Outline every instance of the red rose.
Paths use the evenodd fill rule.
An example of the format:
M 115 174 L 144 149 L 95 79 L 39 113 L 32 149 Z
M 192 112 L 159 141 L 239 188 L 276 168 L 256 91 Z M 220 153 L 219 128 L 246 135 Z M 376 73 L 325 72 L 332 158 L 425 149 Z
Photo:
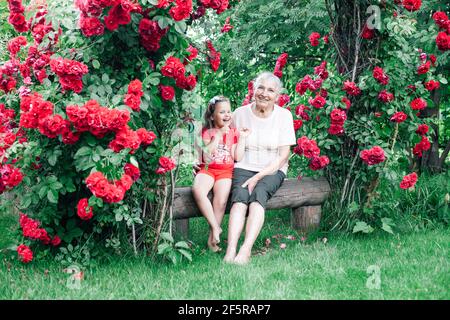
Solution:
M 403 112 L 397 112 L 389 119 L 394 122 L 400 123 L 406 120 L 407 119 L 407 115 Z
M 418 178 L 416 173 L 414 172 L 410 174 L 403 177 L 403 179 L 400 183 L 400 188 L 404 189 L 413 188 L 416 183 Z
M 319 95 L 317 95 L 314 99 L 310 98 L 309 101 L 310 104 L 314 107 L 319 109 L 324 107 L 323 106 L 326 104 L 326 99 Z
M 32 261 L 33 259 L 33 253 L 29 247 L 23 244 L 22 244 L 17 247 L 17 252 L 21 261 L 24 263 L 28 263 Z
M 332 135 L 340 135 L 344 133 L 344 129 L 342 125 L 336 124 L 331 124 L 328 130 L 328 133 Z
M 289 95 L 285 94 L 283 94 L 279 96 L 278 104 L 281 108 L 282 107 L 286 104 L 290 102 L 290 98 Z
M 363 29 L 362 32 L 361 37 L 365 39 L 371 39 L 375 36 L 375 32 L 374 29 L 369 28 L 367 24 L 365 24 Z
M 299 130 L 302 126 L 303 124 L 302 120 L 298 119 L 294 119 L 296 120 L 293 120 L 294 124 L 294 129 L 295 131 Z
M 438 89 L 440 87 L 440 83 L 439 82 L 434 80 L 431 80 L 425 83 L 425 87 L 428 91 L 432 91 Z
M 318 170 L 322 169 L 330 163 L 329 158 L 326 156 L 321 156 L 319 157 L 317 156 L 312 158 L 311 157 L 309 165 L 310 169 L 314 170 Z
M 84 199 L 80 199 L 77 206 L 77 215 L 83 220 L 88 220 L 92 218 L 93 216 L 93 208 L 88 205 L 88 199 L 86 198 L 82 198 Z
M 445 23 L 449 20 L 448 17 L 445 12 L 439 11 L 437 12 L 435 12 L 432 17 L 436 24 L 441 28 L 445 28 Z
M 175 95 L 175 91 L 173 87 L 169 86 L 160 85 L 159 88 L 160 94 L 161 92 L 162 99 L 167 101 L 171 101 L 174 99 Z
M 412 12 L 415 11 L 419 10 L 422 4 L 421 0 L 403 0 L 403 5 L 405 9 Z
M 426 62 L 426 63 L 419 66 L 417 70 L 417 72 L 419 75 L 424 74 L 428 72 L 431 66 L 431 62 L 429 61 Z
M 426 108 L 427 107 L 427 103 L 424 99 L 420 98 L 415 98 L 410 104 L 410 105 L 413 110 L 422 110 Z
M 319 45 L 319 41 L 318 41 L 321 37 L 321 35 L 317 32 L 312 32 L 309 37 L 310 44 L 314 47 Z
M 438 49 L 442 51 L 446 51 L 450 49 L 450 36 L 449 36 L 444 32 L 439 32 L 437 37 L 436 39 L 436 43 L 438 47 Z
M 160 157 L 159 162 L 160 166 L 168 171 L 169 171 L 175 168 L 176 164 L 174 160 L 168 157 Z
M 344 82 L 344 85 L 343 90 L 347 92 L 347 94 L 354 96 L 357 96 L 362 93 L 361 92 L 360 88 L 353 82 L 347 80 L 347 81 Z
M 332 125 L 337 125 L 342 126 L 347 119 L 347 116 L 345 111 L 337 108 L 335 109 L 333 109 L 330 115 Z
M 384 151 L 381 147 L 377 146 L 374 147 L 370 149 L 361 151 L 360 156 L 362 160 L 370 166 L 370 165 L 374 165 L 382 162 L 385 160 L 385 156 Z
M 386 91 L 387 90 L 383 90 L 379 93 L 378 98 L 379 100 L 386 103 L 390 102 L 394 100 L 394 96 L 393 94 Z
M 129 175 L 133 180 L 134 181 L 138 180 L 140 177 L 140 169 L 135 166 L 129 163 L 127 163 L 124 168 L 124 170 L 125 174 Z
M 416 133 L 423 136 L 424 135 L 428 132 L 429 128 L 428 125 L 424 124 L 420 124 L 422 125 L 419 125 L 417 131 L 416 129 Z
M 55 235 L 51 241 L 51 245 L 54 246 L 58 246 L 61 242 L 61 241 L 60 237 L 56 235 L 56 237 Z
M 383 69 L 379 67 L 375 67 L 373 71 L 373 76 L 380 84 L 387 85 L 389 81 L 389 77 L 385 74 Z

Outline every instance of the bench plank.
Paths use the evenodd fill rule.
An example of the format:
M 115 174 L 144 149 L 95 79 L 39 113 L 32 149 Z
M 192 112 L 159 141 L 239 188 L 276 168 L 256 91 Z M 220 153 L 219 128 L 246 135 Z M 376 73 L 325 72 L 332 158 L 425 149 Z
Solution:
M 296 179 L 285 179 L 282 185 L 275 194 L 269 201 L 267 205 L 267 209 L 297 208 L 305 206 L 321 206 L 330 192 L 330 186 L 326 178 L 322 177 L 316 179 L 308 177 L 304 177 L 300 182 Z M 180 187 L 175 189 L 173 213 L 173 219 L 186 219 L 201 216 L 194 199 L 192 195 L 191 187 Z M 226 212 L 229 213 L 230 207 L 230 202 L 228 202 Z M 208 198 L 211 199 L 213 195 L 211 191 Z

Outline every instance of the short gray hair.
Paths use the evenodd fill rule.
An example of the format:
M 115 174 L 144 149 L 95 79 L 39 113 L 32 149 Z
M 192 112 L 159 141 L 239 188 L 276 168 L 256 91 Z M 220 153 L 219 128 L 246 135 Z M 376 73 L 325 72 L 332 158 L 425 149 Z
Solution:
M 278 90 L 278 93 L 282 93 L 281 92 L 283 88 L 283 85 L 281 80 L 271 72 L 261 72 L 256 78 L 253 85 L 254 91 L 255 91 L 263 80 L 269 80 L 275 83 L 276 86 Z

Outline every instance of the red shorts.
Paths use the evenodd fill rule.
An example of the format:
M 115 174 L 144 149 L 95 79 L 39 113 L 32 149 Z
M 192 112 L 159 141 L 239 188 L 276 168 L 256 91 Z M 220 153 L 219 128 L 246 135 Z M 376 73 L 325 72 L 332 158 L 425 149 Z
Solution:
M 223 168 L 217 168 L 213 166 L 208 166 L 208 169 L 203 166 L 201 166 L 201 170 L 199 170 L 197 174 L 201 173 L 206 174 L 212 177 L 216 181 L 222 179 L 231 179 L 232 177 L 234 164 L 230 166 L 223 166 Z

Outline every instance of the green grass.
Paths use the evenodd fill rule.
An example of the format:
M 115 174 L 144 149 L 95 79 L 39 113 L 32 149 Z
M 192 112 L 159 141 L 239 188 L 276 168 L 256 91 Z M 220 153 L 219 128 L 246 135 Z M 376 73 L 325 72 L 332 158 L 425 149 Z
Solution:
M 265 238 L 271 238 L 272 243 L 265 255 L 255 255 L 250 265 L 242 267 L 222 263 L 223 254 L 213 254 L 204 249 L 207 236 L 207 226 L 204 219 L 198 218 L 191 222 L 192 239 L 196 244 L 193 263 L 184 263 L 174 266 L 167 263 L 155 262 L 146 257 L 111 257 L 108 262 L 101 262 L 85 271 L 80 290 L 67 288 L 69 276 L 58 263 L 51 261 L 34 261 L 27 266 L 3 256 L 0 265 L 0 299 L 275 299 L 450 299 L 450 270 L 449 253 L 450 233 L 444 228 L 392 236 L 381 232 L 365 236 L 358 236 L 339 234 L 328 234 L 326 244 L 322 240 L 324 235 L 311 236 L 305 243 L 289 226 L 289 216 L 286 211 L 269 212 L 264 228 L 254 251 L 262 251 Z M 10 216 L 0 216 L 0 245 L 5 246 L 10 240 L 7 236 L 17 222 Z M 379 267 L 381 284 L 379 289 L 370 289 L 365 286 L 368 278 L 367 268 L 372 265 Z M 278 240 L 271 236 L 282 233 L 286 249 L 280 249 Z M 286 235 L 296 235 L 296 240 L 285 239 Z

